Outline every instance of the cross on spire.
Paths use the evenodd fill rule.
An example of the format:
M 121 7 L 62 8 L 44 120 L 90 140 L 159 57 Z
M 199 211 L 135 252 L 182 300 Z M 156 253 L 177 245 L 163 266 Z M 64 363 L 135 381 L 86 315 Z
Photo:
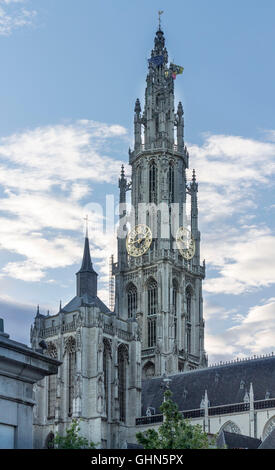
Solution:
M 86 238 L 88 238 L 88 226 L 89 218 L 87 213 L 85 218 L 84 216 L 84 219 L 86 223 L 86 229 L 85 234 L 86 232 Z
M 159 30 L 161 30 L 161 15 L 165 12 L 161 10 L 158 11 L 159 21 Z

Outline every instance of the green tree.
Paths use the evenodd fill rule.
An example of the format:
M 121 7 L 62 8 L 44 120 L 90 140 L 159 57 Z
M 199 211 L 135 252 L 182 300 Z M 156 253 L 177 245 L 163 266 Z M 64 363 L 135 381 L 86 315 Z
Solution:
M 54 449 L 88 449 L 95 448 L 95 444 L 87 439 L 79 435 L 80 428 L 79 423 L 76 419 L 73 419 L 70 427 L 66 429 L 66 435 L 62 436 L 57 433 L 54 439 L 53 444 Z
M 170 390 L 166 390 L 164 394 L 164 400 L 160 408 L 163 415 L 163 422 L 158 431 L 154 429 L 149 429 L 144 432 L 140 432 L 136 434 L 137 440 L 145 449 L 205 449 L 214 447 L 214 442 L 210 443 L 207 434 L 202 429 L 201 425 L 192 425 L 188 420 L 183 418 L 182 414 L 178 411 L 178 405 L 171 400 L 172 394 Z

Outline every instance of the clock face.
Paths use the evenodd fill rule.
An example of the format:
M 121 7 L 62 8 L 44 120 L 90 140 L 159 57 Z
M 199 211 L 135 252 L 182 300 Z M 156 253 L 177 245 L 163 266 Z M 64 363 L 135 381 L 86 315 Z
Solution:
M 184 259 L 189 260 L 190 260 L 194 257 L 195 253 L 195 242 L 190 231 L 190 230 L 184 227 L 180 227 L 177 232 L 176 236 L 176 240 L 177 246 L 180 252 Z
M 152 233 L 149 227 L 146 225 L 141 224 L 134 227 L 129 233 L 126 240 L 126 246 L 128 254 L 133 257 L 138 257 L 144 254 L 149 248 L 152 242 Z

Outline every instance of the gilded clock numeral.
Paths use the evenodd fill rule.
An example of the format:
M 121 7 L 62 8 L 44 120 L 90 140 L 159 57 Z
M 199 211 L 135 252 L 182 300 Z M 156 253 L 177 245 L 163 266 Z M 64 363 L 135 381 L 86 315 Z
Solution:
M 180 227 L 177 232 L 176 236 L 176 240 L 177 246 L 180 252 L 184 259 L 189 260 L 190 260 L 194 257 L 195 253 L 195 242 L 190 231 L 190 230 L 184 227 Z
M 138 257 L 144 254 L 149 248 L 151 244 L 152 240 L 152 233 L 149 227 L 145 225 L 141 224 L 134 227 L 129 233 L 127 237 L 126 244 L 127 251 L 129 255 L 134 257 Z

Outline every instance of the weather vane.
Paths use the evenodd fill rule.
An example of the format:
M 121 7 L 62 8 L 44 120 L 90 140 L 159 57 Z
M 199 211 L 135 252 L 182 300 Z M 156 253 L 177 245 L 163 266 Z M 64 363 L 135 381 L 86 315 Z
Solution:
M 159 22 L 159 30 L 161 30 L 161 15 L 165 12 L 161 10 L 159 12 L 158 10 Z

